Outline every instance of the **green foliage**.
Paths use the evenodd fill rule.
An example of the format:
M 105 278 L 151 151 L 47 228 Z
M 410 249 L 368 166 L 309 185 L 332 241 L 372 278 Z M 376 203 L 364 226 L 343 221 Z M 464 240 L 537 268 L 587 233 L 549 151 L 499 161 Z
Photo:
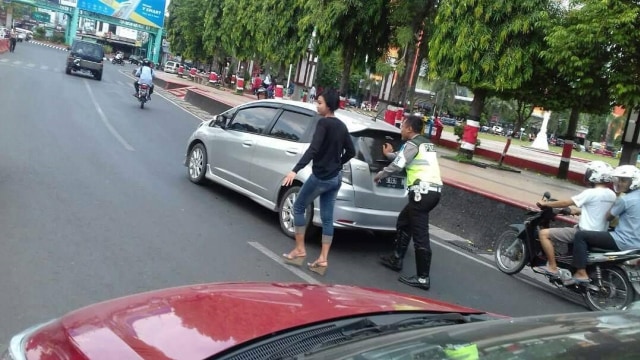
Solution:
M 51 42 L 58 44 L 64 44 L 65 42 L 65 35 L 61 33 L 56 33 L 50 38 Z
M 37 40 L 42 40 L 45 38 L 45 34 L 46 32 L 44 27 L 36 27 L 34 31 L 34 38 Z
M 110 54 L 114 51 L 113 50 L 112 46 L 108 45 L 103 45 L 103 50 L 105 54 Z
M 546 16 L 547 0 L 520 0 L 516 2 L 510 2 L 490 0 L 441 0 L 438 6 L 438 12 L 435 19 L 433 35 L 429 44 L 430 50 L 429 54 L 432 76 L 446 78 L 468 87 L 473 90 L 482 89 L 493 91 L 518 88 L 521 84 L 532 77 L 533 73 L 530 60 L 540 51 L 541 42 L 532 42 L 538 35 L 540 21 Z

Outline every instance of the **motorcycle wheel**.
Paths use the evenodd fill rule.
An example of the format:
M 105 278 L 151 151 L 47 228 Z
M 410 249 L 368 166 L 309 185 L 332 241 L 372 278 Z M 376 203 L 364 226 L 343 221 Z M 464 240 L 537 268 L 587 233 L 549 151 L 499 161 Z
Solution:
M 631 283 L 622 269 L 615 267 L 601 267 L 602 282 L 600 287 L 594 282 L 587 288 L 584 294 L 584 298 L 587 305 L 592 311 L 621 310 L 633 302 L 635 296 L 635 292 Z M 589 274 L 592 281 L 595 281 L 595 271 Z
M 526 248 L 522 239 L 518 238 L 518 233 L 514 230 L 510 229 L 503 232 L 499 237 L 496 244 L 495 255 L 495 259 L 496 265 L 500 271 L 510 275 L 518 273 L 524 268 L 528 257 Z
M 141 100 L 140 103 L 140 108 L 143 109 L 144 109 L 144 101 Z

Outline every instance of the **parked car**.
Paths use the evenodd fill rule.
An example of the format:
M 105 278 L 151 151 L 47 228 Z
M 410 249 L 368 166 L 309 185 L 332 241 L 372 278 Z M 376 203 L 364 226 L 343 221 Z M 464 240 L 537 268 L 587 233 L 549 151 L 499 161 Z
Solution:
M 443 125 L 455 126 L 457 125 L 457 121 L 455 119 L 446 117 L 441 117 L 440 119 Z
M 164 65 L 163 70 L 164 72 L 169 73 L 176 74 L 180 64 L 174 61 L 167 61 Z
M 281 185 L 285 176 L 295 165 L 309 146 L 317 122 L 319 117 L 313 104 L 294 101 L 273 99 L 255 101 L 231 109 L 200 125 L 188 140 L 185 161 L 189 178 L 193 183 L 202 184 L 207 178 L 240 193 L 271 210 L 279 213 L 280 224 L 284 233 L 293 238 L 293 203 L 301 186 L 311 174 L 311 164 L 300 171 L 293 186 L 285 187 Z M 385 142 L 392 143 L 397 150 L 401 143 L 400 130 L 384 121 L 376 121 L 355 112 L 340 110 L 335 115 L 345 123 L 352 136 L 357 155 L 344 166 L 342 182 L 335 205 L 334 223 L 337 228 L 366 229 L 382 232 L 394 232 L 398 213 L 406 203 L 406 178 L 404 174 L 389 177 L 377 185 L 373 180 L 374 175 L 391 162 L 382 154 L 382 147 Z M 317 198 L 315 204 L 307 209 L 307 221 L 320 226 L 319 203 Z
M 504 135 L 504 129 L 500 126 L 496 125 L 491 128 L 491 133 L 493 134 L 500 135 Z
M 508 318 L 478 310 L 416 296 L 381 290 L 339 285 L 318 285 L 287 283 L 220 283 L 188 286 L 143 293 L 95 304 L 32 327 L 12 337 L 2 359 L 44 360 L 55 359 L 79 360 L 104 359 L 205 359 L 228 360 L 260 359 L 351 360 L 407 359 L 640 359 L 640 312 L 634 308 L 618 311 L 572 313 L 518 318 Z

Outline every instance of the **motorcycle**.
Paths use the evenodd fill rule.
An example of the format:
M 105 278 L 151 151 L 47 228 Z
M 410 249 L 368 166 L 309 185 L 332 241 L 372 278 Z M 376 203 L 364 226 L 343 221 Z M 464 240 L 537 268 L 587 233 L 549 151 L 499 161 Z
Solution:
M 119 64 L 123 66 L 124 66 L 124 60 L 121 58 L 116 58 L 118 57 L 114 58 L 113 58 L 111 62 L 115 65 L 115 64 Z
M 617 251 L 590 247 L 586 269 L 591 281 L 586 284 L 578 284 L 567 282 L 571 278 L 574 271 L 572 252 L 572 244 L 568 245 L 566 251 L 561 251 L 561 247 L 554 244 L 559 271 L 559 275 L 537 272 L 534 267 L 545 265 L 547 261 L 538 238 L 539 229 L 549 228 L 551 222 L 560 214 L 566 215 L 567 211 L 544 207 L 540 209 L 529 209 L 526 214 L 528 216 L 522 224 L 512 224 L 509 229 L 500 235 L 496 245 L 495 258 L 496 264 L 499 270 L 509 275 L 518 274 L 527 264 L 535 272 L 546 276 L 549 282 L 557 287 L 566 289 L 582 296 L 587 306 L 594 311 L 621 309 L 625 308 L 634 301 L 636 293 L 640 293 L 640 249 Z M 543 201 L 552 201 L 550 193 L 544 192 Z
M 150 90 L 150 86 L 146 84 L 139 84 L 138 89 L 138 94 L 137 98 L 140 103 L 140 108 L 144 110 L 144 104 L 148 101 L 150 100 L 149 94 Z

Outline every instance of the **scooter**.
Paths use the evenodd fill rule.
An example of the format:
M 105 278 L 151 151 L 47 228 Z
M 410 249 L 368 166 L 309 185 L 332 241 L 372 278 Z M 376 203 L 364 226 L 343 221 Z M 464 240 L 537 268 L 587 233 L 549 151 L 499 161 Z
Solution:
M 151 99 L 149 94 L 150 90 L 150 86 L 146 84 L 139 84 L 138 89 L 138 94 L 137 98 L 140 103 L 140 108 L 143 109 L 146 102 L 147 102 Z
M 582 296 L 588 308 L 595 311 L 623 309 L 633 302 L 636 294 L 640 294 L 640 249 L 617 251 L 590 247 L 586 269 L 591 282 L 586 284 L 577 284 L 568 282 L 575 270 L 572 264 L 572 244 L 569 245 L 565 252 L 558 251 L 559 246 L 553 246 L 556 250 L 556 259 L 559 269 L 559 275 L 536 272 L 535 267 L 545 265 L 547 261 L 538 238 L 539 229 L 550 228 L 550 224 L 559 214 L 568 215 L 565 210 L 557 210 L 547 207 L 540 209 L 529 209 L 526 214 L 528 216 L 522 224 L 512 224 L 509 229 L 502 233 L 497 241 L 495 249 L 495 262 L 499 270 L 507 274 L 512 275 L 519 273 L 525 266 L 530 266 L 533 271 L 546 276 L 549 282 L 557 287 L 569 290 Z M 550 193 L 544 192 L 543 201 L 552 201 Z

